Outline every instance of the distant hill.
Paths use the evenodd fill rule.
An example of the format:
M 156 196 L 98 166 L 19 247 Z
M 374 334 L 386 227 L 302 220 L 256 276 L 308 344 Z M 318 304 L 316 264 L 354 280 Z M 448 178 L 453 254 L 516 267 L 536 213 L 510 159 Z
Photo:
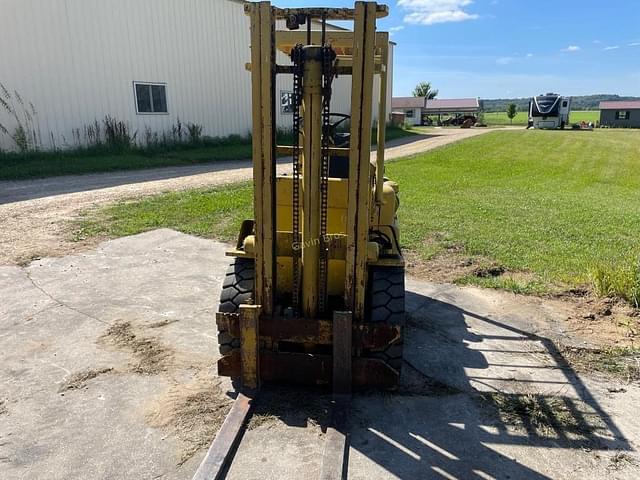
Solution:
M 597 110 L 601 101 L 617 101 L 640 100 L 640 97 L 626 96 L 621 96 L 613 94 L 595 94 L 597 95 L 577 96 L 572 96 L 572 110 Z M 481 108 L 486 112 L 504 112 L 510 103 L 514 103 L 518 106 L 518 111 L 527 111 L 530 98 L 515 98 L 513 99 L 484 99 L 480 100 Z

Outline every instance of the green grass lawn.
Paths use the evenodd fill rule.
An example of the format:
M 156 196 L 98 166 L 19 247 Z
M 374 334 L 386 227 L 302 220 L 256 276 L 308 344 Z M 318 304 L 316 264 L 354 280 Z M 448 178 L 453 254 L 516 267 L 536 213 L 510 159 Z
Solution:
M 594 269 L 624 268 L 635 263 L 640 252 L 640 171 L 637 167 L 640 156 L 640 132 L 602 131 L 587 132 L 561 131 L 507 131 L 490 133 L 428 154 L 388 164 L 387 174 L 400 182 L 402 195 L 401 221 L 404 245 L 427 258 L 448 244 L 461 244 L 469 254 L 489 257 L 509 269 L 533 272 L 543 284 L 560 284 L 577 285 L 589 282 Z M 424 242 L 436 233 L 437 243 Z
M 570 123 L 578 123 L 582 121 L 595 123 L 595 122 L 599 121 L 600 115 L 600 111 L 572 111 L 570 115 Z M 511 125 L 511 122 L 505 112 L 491 112 L 484 114 L 485 123 L 490 126 L 494 126 Z M 528 121 L 528 112 L 518 112 L 516 116 L 513 120 L 513 125 L 519 125 L 526 126 Z
M 46 152 L 33 152 L 24 154 L 0 153 L 0 180 L 17 180 L 55 176 L 144 169 L 161 167 L 190 165 L 217 161 L 251 159 L 251 150 L 250 139 L 232 138 L 220 139 L 212 144 L 199 146 L 179 145 L 160 150 L 133 148 L 123 152 L 112 152 L 105 148 L 89 150 Z M 416 134 L 417 132 L 397 127 L 387 127 L 386 137 L 388 141 Z M 291 145 L 290 135 L 283 134 L 278 142 Z M 374 128 L 372 140 L 375 144 L 377 133 Z
M 602 294 L 621 293 L 615 290 L 640 288 L 640 274 L 636 268 L 640 247 L 640 131 L 523 131 L 492 132 L 424 154 L 388 163 L 386 175 L 399 182 L 401 190 L 400 216 L 403 245 L 426 261 L 455 243 L 467 254 L 480 256 L 500 264 L 510 271 L 527 272 L 535 285 L 519 285 L 512 280 L 504 283 L 479 278 L 475 283 L 523 291 L 543 292 L 558 287 L 592 284 Z M 83 221 L 77 236 L 123 236 L 161 227 L 169 227 L 188 233 L 233 241 L 242 218 L 251 218 L 251 185 L 243 184 L 212 189 L 167 194 L 145 200 L 114 205 L 93 214 Z

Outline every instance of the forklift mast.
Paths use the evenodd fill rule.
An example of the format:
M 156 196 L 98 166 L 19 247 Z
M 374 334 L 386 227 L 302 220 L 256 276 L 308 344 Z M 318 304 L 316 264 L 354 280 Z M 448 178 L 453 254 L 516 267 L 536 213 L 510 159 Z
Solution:
M 266 315 L 273 314 L 276 295 L 277 256 L 276 209 L 276 155 L 279 151 L 293 154 L 293 243 L 293 292 L 291 305 L 295 313 L 310 318 L 326 313 L 326 224 L 326 200 L 329 156 L 348 156 L 349 187 L 346 240 L 346 268 L 344 292 L 344 309 L 351 312 L 355 321 L 363 320 L 365 304 L 367 245 L 368 239 L 371 183 L 369 177 L 374 73 L 381 73 L 377 146 L 378 150 L 375 189 L 378 202 L 382 197 L 388 50 L 388 33 L 376 33 L 376 19 L 388 15 L 388 8 L 372 2 L 357 2 L 354 9 L 338 8 L 279 9 L 271 7 L 270 2 L 246 4 L 246 10 L 251 19 L 251 68 L 253 99 L 253 140 L 256 269 L 255 302 Z M 350 130 L 350 143 L 348 151 L 327 145 L 327 133 L 332 74 L 350 75 L 352 83 Z M 278 150 L 276 144 L 276 75 L 294 74 L 294 146 Z M 332 20 L 350 20 L 354 22 L 353 32 L 327 30 L 326 22 Z M 289 51 L 294 62 L 293 68 L 276 64 L 276 50 Z M 276 31 L 276 21 L 284 21 L 290 31 Z M 320 30 L 312 30 L 313 21 L 320 23 Z M 301 128 L 295 123 L 299 111 L 301 116 Z M 306 31 L 297 31 L 304 26 Z

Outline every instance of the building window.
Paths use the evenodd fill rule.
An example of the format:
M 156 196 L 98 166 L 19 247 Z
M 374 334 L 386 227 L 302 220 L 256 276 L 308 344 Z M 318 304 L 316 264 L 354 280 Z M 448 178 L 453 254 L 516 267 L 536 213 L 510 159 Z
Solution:
M 134 82 L 134 91 L 136 106 L 136 112 L 139 114 L 167 114 L 166 84 L 162 83 L 150 83 Z
M 414 109 L 409 109 L 411 110 L 406 110 L 405 113 L 406 118 L 414 118 L 415 113 Z
M 617 111 L 616 114 L 616 120 L 628 120 L 630 117 L 630 111 Z
M 562 107 L 566 108 L 568 105 L 568 101 L 565 100 L 564 102 L 563 100 Z
M 294 108 L 293 92 L 289 91 L 280 91 L 280 109 L 282 114 L 293 114 Z

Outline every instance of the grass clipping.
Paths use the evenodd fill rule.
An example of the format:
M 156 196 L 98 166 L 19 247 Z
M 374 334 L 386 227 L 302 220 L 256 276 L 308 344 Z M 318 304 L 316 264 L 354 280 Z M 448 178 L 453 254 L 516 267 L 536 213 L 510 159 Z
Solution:
M 583 402 L 561 397 L 556 397 L 530 393 L 518 394 L 510 394 L 494 392 L 481 393 L 481 400 L 491 408 L 503 424 L 525 429 L 531 434 L 543 437 L 558 435 L 562 438 L 571 434 L 576 438 L 589 439 L 592 434 L 601 427 L 601 421 L 586 412 L 591 409 Z
M 210 378 L 198 378 L 193 383 L 176 385 L 169 390 L 163 397 L 156 401 L 149 411 L 146 417 L 148 423 L 154 427 L 161 428 L 171 435 L 175 436 L 182 442 L 184 446 L 180 453 L 178 464 L 182 465 L 201 449 L 207 447 L 213 440 L 231 407 L 232 402 L 224 395 L 219 386 L 219 381 L 215 382 Z
M 89 369 L 78 372 L 71 375 L 61 384 L 58 391 L 62 392 L 70 390 L 78 390 L 83 388 L 86 386 L 87 382 L 103 374 L 110 373 L 113 369 L 111 368 L 103 368 L 99 369 Z
M 598 349 L 566 346 L 561 349 L 561 352 L 567 362 L 579 372 L 599 372 L 628 383 L 640 381 L 640 348 L 628 347 L 613 347 Z

